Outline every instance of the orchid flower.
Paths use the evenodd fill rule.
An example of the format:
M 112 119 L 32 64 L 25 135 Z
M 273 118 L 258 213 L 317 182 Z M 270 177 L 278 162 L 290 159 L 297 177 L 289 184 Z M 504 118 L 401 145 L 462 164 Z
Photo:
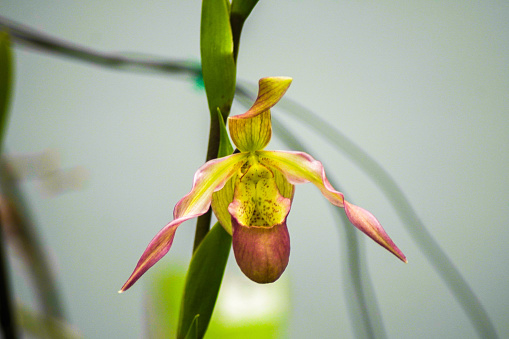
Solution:
M 288 89 L 292 79 L 285 77 L 273 77 L 260 79 L 258 96 L 252 107 L 246 113 L 228 118 L 230 136 L 237 149 L 234 154 L 209 161 L 202 166 L 195 174 L 192 190 L 178 202 L 174 209 L 174 220 L 169 223 L 154 237 L 141 257 L 132 274 L 122 288 L 121 292 L 132 286 L 142 275 L 168 252 L 172 244 L 176 230 L 184 221 L 203 215 L 211 207 L 222 226 L 231 235 L 234 254 L 239 267 L 248 278 L 259 283 L 268 283 L 276 281 L 287 267 L 290 251 L 290 240 L 286 222 L 290 210 L 294 192 L 294 185 L 309 182 L 315 185 L 332 204 L 344 209 L 348 218 L 352 224 L 382 246 L 406 263 L 406 258 L 389 237 L 375 217 L 369 212 L 346 201 L 342 193 L 335 190 L 328 181 L 322 164 L 306 153 L 283 151 L 267 151 L 263 150 L 270 140 L 272 132 L 270 108 L 276 104 Z

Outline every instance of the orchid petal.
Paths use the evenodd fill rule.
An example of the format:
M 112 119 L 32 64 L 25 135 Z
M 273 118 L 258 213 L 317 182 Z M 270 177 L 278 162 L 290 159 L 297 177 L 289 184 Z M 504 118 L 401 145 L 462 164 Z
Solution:
M 236 260 L 242 272 L 250 279 L 258 283 L 270 283 L 276 281 L 282 274 L 288 265 L 290 253 L 290 239 L 286 224 L 286 219 L 281 223 L 269 228 L 265 227 L 247 227 L 238 223 L 232 217 L 233 229 L 233 233 L 232 244 Z
M 306 153 L 300 152 L 264 151 L 259 151 L 258 154 L 260 163 L 279 169 L 286 177 L 290 183 L 294 184 L 310 182 L 317 186 L 325 197 L 333 204 L 339 207 L 343 207 L 348 217 L 352 224 L 379 244 L 395 255 L 404 262 L 407 262 L 405 256 L 393 242 L 378 221 L 372 214 L 365 210 L 344 200 L 343 194 L 335 190 L 330 183 L 327 178 L 322 164 Z
M 233 142 L 241 152 L 261 150 L 267 145 L 271 138 L 272 132 L 270 117 L 270 108 L 276 104 L 284 94 L 291 83 L 292 79 L 287 77 L 272 77 L 259 79 L 259 91 L 257 99 L 251 108 L 243 114 L 228 118 L 230 134 Z
M 233 175 L 224 186 L 221 190 L 214 192 L 212 198 L 211 206 L 216 217 L 219 222 L 228 233 L 232 236 L 232 231 L 231 216 L 228 210 L 228 206 L 233 200 L 234 192 L 234 188 L 237 176 L 238 175 Z
M 268 283 L 277 280 L 283 272 L 288 264 L 290 248 L 289 237 L 286 225 L 286 219 L 290 210 L 291 200 L 280 194 L 272 172 L 266 166 L 256 163 L 250 166 L 246 173 L 237 179 L 235 186 L 234 200 L 229 206 L 233 230 L 233 249 L 238 264 L 244 274 L 254 281 L 261 283 Z
M 276 168 L 272 168 L 269 166 L 267 166 L 271 171 L 274 175 L 274 179 L 276 183 L 279 193 L 284 197 L 290 199 L 290 201 L 293 201 L 293 199 L 295 191 L 295 185 L 291 184 L 287 179 L 285 175 L 277 169 Z
M 284 221 L 290 209 L 291 204 L 291 200 L 281 195 L 274 179 L 274 174 L 266 167 L 257 163 L 250 166 L 246 173 L 237 179 L 235 185 L 234 198 L 233 202 L 229 205 L 228 209 L 233 218 L 237 219 L 239 223 L 245 226 L 252 226 L 271 227 Z
M 235 119 L 229 118 L 229 125 L 230 135 L 235 146 L 242 152 L 254 151 L 263 149 L 270 141 L 272 134 L 270 110 L 267 110 L 257 115 L 247 119 Z
M 222 189 L 225 184 L 236 172 L 244 163 L 247 159 L 247 154 L 238 153 L 221 158 L 210 160 L 205 164 L 195 173 L 193 187 L 190 193 L 180 200 L 174 208 L 174 217 L 175 219 L 189 213 L 205 213 L 209 208 L 212 196 L 215 191 Z
M 221 190 L 214 192 L 211 205 L 212 208 L 216 217 L 226 231 L 232 236 L 232 231 L 231 216 L 228 210 L 228 206 L 233 200 L 237 175 L 233 175 Z M 284 197 L 290 199 L 291 202 L 294 196 L 295 186 L 289 183 L 284 175 L 276 169 L 270 169 L 274 176 L 275 183 L 280 194 Z
M 151 241 L 139 260 L 133 272 L 119 292 L 123 292 L 133 285 L 143 274 L 166 254 L 171 247 L 176 230 L 181 223 L 192 218 L 198 217 L 203 214 L 209 209 L 213 192 L 222 188 L 228 180 L 245 162 L 246 156 L 242 154 L 235 154 L 227 157 L 212 160 L 206 163 L 195 173 L 193 187 L 191 191 L 176 204 L 174 211 L 174 220 L 165 226 Z
M 376 242 L 391 252 L 404 262 L 407 263 L 407 259 L 400 249 L 397 247 L 384 230 L 376 218 L 368 211 L 360 207 L 350 203 L 345 200 L 344 202 L 346 215 L 352 224 L 371 238 Z
M 123 292 L 130 288 L 142 275 L 165 255 L 171 247 L 176 230 L 181 223 L 189 219 L 199 216 L 201 214 L 190 214 L 185 217 L 174 220 L 165 226 L 151 241 L 143 253 L 130 277 L 125 283 L 120 290 L 119 293 Z
M 339 207 L 344 207 L 344 198 L 342 193 L 335 190 L 326 177 L 323 165 L 308 154 L 303 152 L 275 151 L 258 151 L 259 161 L 265 165 L 276 168 L 283 173 L 288 181 L 292 184 L 298 184 L 310 182 L 317 186 L 325 197 L 333 204 Z
M 255 102 L 249 110 L 243 114 L 230 117 L 229 120 L 246 119 L 251 118 L 263 112 L 268 110 L 276 104 L 286 92 L 292 82 L 292 78 L 288 77 L 267 77 L 259 80 L 259 89 L 257 98 Z

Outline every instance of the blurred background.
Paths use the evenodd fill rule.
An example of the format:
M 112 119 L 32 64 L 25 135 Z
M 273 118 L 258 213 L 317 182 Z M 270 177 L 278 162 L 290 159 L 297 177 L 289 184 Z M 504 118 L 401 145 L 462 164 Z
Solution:
M 444 1 L 436 2 L 260 1 L 244 26 L 238 61 L 238 79 L 255 85 L 260 77 L 283 75 L 295 79 L 286 95 L 313 111 L 373 156 L 396 180 L 426 226 L 463 275 L 487 311 L 500 337 L 509 337 L 509 267 L 506 262 L 509 252 L 509 41 L 509 5 L 505 2 Z M 187 267 L 192 251 L 195 221 L 186 222 L 177 232 L 172 251 L 128 292 L 117 295 L 149 241 L 171 218 L 174 204 L 191 189 L 193 173 L 204 162 L 208 137 L 208 109 L 204 93 L 189 77 L 114 70 L 15 45 L 15 85 L 5 151 L 12 156 L 49 152 L 63 171 L 76 171 L 64 193 L 52 197 L 41 189 L 43 179 L 24 180 L 21 185 L 39 234 L 54 266 L 69 322 L 86 338 L 138 338 L 147 336 L 147 300 L 153 297 L 152 282 L 169 267 Z M 324 164 L 328 174 L 339 182 L 349 200 L 371 211 L 410 261 L 405 265 L 367 238 L 363 241 L 364 254 L 388 338 L 477 338 L 477 334 L 466 315 L 406 230 L 421 225 L 405 225 L 372 179 L 304 124 L 294 121 L 276 106 L 273 113 L 309 147 L 310 153 Z M 49 1 L 1 0 L 0 15 L 50 35 L 104 52 L 124 52 L 131 56 L 150 55 L 199 62 L 200 1 Z M 288 221 L 292 244 L 290 263 L 280 282 L 261 287 L 262 293 L 280 287 L 284 301 L 285 326 L 275 337 L 304 338 L 354 338 L 346 298 L 353 297 L 344 291 L 345 281 L 343 232 L 326 200 L 315 187 L 309 184 L 298 186 Z M 17 300 L 37 309 L 38 305 L 23 263 L 11 251 L 12 276 Z M 231 259 L 226 278 L 250 284 Z M 268 149 L 287 149 L 276 134 Z M 242 113 L 246 108 L 234 103 L 232 114 Z

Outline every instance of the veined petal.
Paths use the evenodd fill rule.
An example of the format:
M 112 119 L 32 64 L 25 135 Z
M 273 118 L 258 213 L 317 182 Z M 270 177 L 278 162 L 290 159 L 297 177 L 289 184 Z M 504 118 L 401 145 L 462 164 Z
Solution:
M 230 135 L 235 146 L 242 152 L 254 151 L 263 149 L 270 141 L 272 133 L 270 110 L 267 110 L 257 115 L 247 119 L 237 119 L 229 118 L 229 125 Z
M 142 255 L 130 277 L 123 286 L 119 292 L 123 292 L 132 286 L 143 274 L 166 254 L 171 247 L 176 230 L 181 223 L 192 218 L 197 217 L 203 214 L 209 209 L 213 192 L 222 188 L 228 180 L 242 165 L 248 157 L 244 154 L 234 154 L 234 155 L 212 160 L 205 164 L 195 173 L 193 187 L 191 191 L 176 204 L 174 211 L 174 220 L 165 226 L 151 241 Z
M 233 200 L 235 183 L 236 181 L 237 175 L 233 175 L 224 186 L 223 188 L 213 193 L 212 199 L 211 206 L 216 217 L 225 230 L 232 236 L 232 231 L 231 216 L 228 210 L 228 206 Z
M 270 109 L 279 101 L 286 91 L 291 83 L 292 79 L 287 77 L 270 77 L 260 79 L 258 96 L 254 104 L 248 111 L 243 114 L 228 118 L 230 134 L 233 142 L 241 152 L 261 150 L 267 145 L 271 138 L 272 133 L 270 117 Z
M 317 186 L 325 197 L 333 204 L 340 207 L 344 207 L 344 198 L 342 193 L 335 190 L 326 177 L 323 165 L 308 154 L 303 152 L 277 151 L 257 151 L 260 163 L 276 168 L 283 173 L 288 181 L 292 184 L 297 184 L 310 182 Z
M 290 183 L 294 184 L 310 182 L 317 186 L 325 197 L 333 204 L 339 207 L 343 207 L 348 217 L 352 224 L 382 246 L 398 257 L 398 258 L 407 263 L 406 257 L 392 241 L 376 218 L 372 214 L 365 210 L 344 200 L 343 194 L 335 190 L 329 182 L 327 178 L 322 164 L 307 154 L 302 152 L 262 151 L 257 151 L 260 163 L 279 169 L 286 177 Z
M 383 247 L 387 249 L 405 263 L 407 263 L 407 259 L 400 249 L 397 247 L 384 230 L 376 218 L 368 211 L 360 207 L 350 203 L 345 200 L 344 202 L 344 206 L 346 214 L 351 223 Z
M 221 158 L 211 160 L 206 163 L 195 173 L 193 187 L 190 193 L 180 200 L 174 208 L 174 218 L 176 219 L 184 215 L 189 213 L 193 214 L 201 212 L 205 213 L 209 208 L 213 192 L 220 190 L 225 184 L 236 172 L 244 163 L 247 160 L 248 154 L 239 153 Z
M 257 98 L 255 102 L 249 110 L 243 114 L 235 116 L 229 118 L 229 120 L 244 119 L 251 118 L 267 110 L 268 110 L 276 104 L 286 92 L 292 82 L 292 78 L 288 77 L 267 77 L 259 80 L 259 89 Z

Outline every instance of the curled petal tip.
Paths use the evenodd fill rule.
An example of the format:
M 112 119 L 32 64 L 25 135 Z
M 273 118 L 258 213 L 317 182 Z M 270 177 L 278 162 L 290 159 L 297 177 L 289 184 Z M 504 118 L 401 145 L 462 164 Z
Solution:
M 345 200 L 344 203 L 344 207 L 348 218 L 352 223 L 356 227 L 367 235 L 380 245 L 385 248 L 401 260 L 406 263 L 408 262 L 405 256 L 399 248 L 394 243 L 374 216 L 366 210 L 358 206 L 351 204 Z
M 270 141 L 272 133 L 270 113 L 270 108 L 274 106 L 282 97 L 286 92 L 292 81 L 290 77 L 268 77 L 260 79 L 258 95 L 256 101 L 248 111 L 242 114 L 234 116 L 228 118 L 230 135 L 235 146 L 241 151 L 254 151 L 263 149 Z
M 281 77 L 266 77 L 259 80 L 259 87 L 257 99 L 251 108 L 246 112 L 242 114 L 230 117 L 229 120 L 242 119 L 248 119 L 268 110 L 274 106 L 282 97 L 288 89 L 292 81 L 292 78 L 279 76 Z
M 279 88 L 283 91 L 286 91 L 292 82 L 293 79 L 291 77 L 283 76 L 277 76 L 273 77 L 268 77 L 262 78 L 259 80 L 259 84 L 260 88 L 264 89 L 264 87 L 275 88 Z

